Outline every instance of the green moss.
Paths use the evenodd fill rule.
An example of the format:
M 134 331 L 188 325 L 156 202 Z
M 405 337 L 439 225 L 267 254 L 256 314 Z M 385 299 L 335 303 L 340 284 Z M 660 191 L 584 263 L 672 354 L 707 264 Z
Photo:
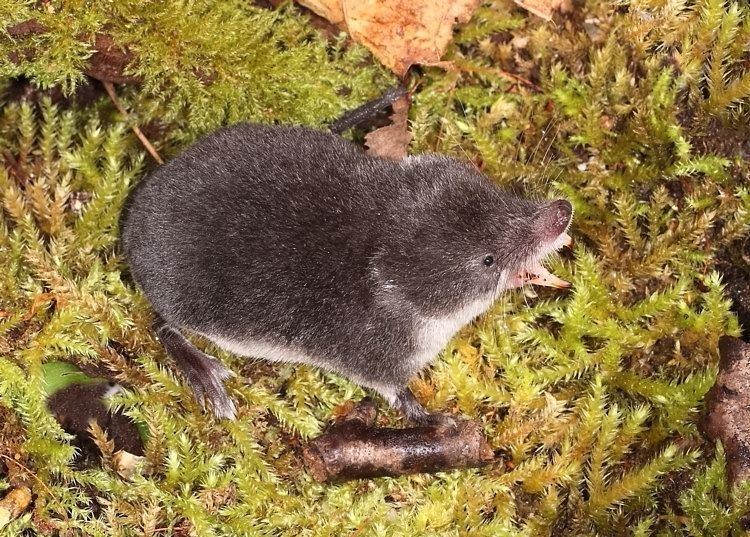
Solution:
M 146 7 L 141 1 L 103 2 L 55 2 L 36 7 L 27 1 L 3 0 L 0 4 L 0 13 L 10 13 L 9 24 L 34 20 L 44 28 L 42 32 L 13 39 L 0 39 L 0 58 L 8 58 L 15 52 L 20 61 L 0 63 L 0 75 L 25 76 L 44 88 L 59 85 L 69 94 L 85 80 L 84 73 L 98 33 L 111 37 L 116 49 L 127 49 L 132 57 L 125 74 L 142 79 L 137 88 L 124 91 L 123 100 L 139 125 L 154 121 L 169 128 L 170 139 L 185 142 L 224 124 L 245 120 L 319 125 L 372 96 L 390 80 L 383 70 L 375 66 L 363 46 L 345 46 L 343 34 L 335 43 L 328 43 L 290 7 L 275 11 L 255 7 L 249 2 L 219 2 L 208 0 L 187 3 L 167 1 L 150 2 Z
M 200 535 L 710 535 L 737 534 L 750 504 L 745 486 L 729 491 L 725 483 L 723 452 L 701 438 L 695 423 L 716 374 L 718 337 L 740 331 L 713 266 L 715 252 L 748 232 L 750 197 L 746 185 L 748 162 L 728 144 L 713 150 L 704 141 L 708 133 L 731 140 L 733 130 L 747 120 L 746 61 L 748 14 L 739 4 L 710 1 L 692 3 L 629 2 L 618 8 L 590 1 L 557 26 L 547 25 L 501 0 L 487 3 L 458 35 L 448 54 L 457 70 L 424 69 L 412 111 L 413 151 L 440 151 L 471 160 L 501 184 L 518 184 L 536 196 L 564 195 L 575 205 L 573 254 L 551 262 L 555 272 L 574 283 L 566 295 L 529 289 L 505 295 L 488 314 L 463 331 L 413 388 L 431 407 L 455 410 L 479 420 L 502 461 L 483 469 L 321 486 L 304 471 L 294 444 L 318 433 L 334 406 L 363 393 L 344 379 L 302 366 L 249 366 L 224 352 L 217 355 L 245 378 L 228 383 L 241 419 L 219 424 L 202 410 L 173 372 L 149 330 L 150 308 L 129 282 L 116 246 L 117 220 L 125 194 L 143 176 L 143 153 L 127 127 L 103 104 L 64 113 L 51 106 L 7 105 L 0 120 L 0 153 L 13 155 L 1 172 L 0 266 L 0 346 L 0 403 L 17 417 L 12 434 L 23 439 L 24 463 L 37 473 L 35 516 L 18 519 L 8 532 L 49 525 L 81 535 L 188 533 Z M 138 5 L 88 6 L 69 4 L 45 15 L 25 3 L 0 8 L 18 21 L 37 15 L 55 31 L 32 39 L 40 59 L 6 68 L 45 84 L 77 84 L 87 49 L 60 35 L 68 18 L 79 33 L 99 31 L 108 20 L 118 43 L 132 43 L 144 84 L 124 92 L 125 103 L 140 124 L 160 117 L 171 129 L 162 142 L 173 150 L 220 124 L 245 119 L 319 124 L 377 91 L 384 75 L 372 67 L 359 68 L 363 49 L 325 45 L 288 6 L 278 12 L 218 2 L 174 6 L 156 3 L 133 24 Z M 103 366 L 129 387 L 114 403 L 149 429 L 143 472 L 127 483 L 110 468 L 74 470 L 69 440 L 44 408 L 43 364 L 60 359 Z M 205 87 L 190 67 L 199 63 L 218 76 Z M 224 31 L 213 40 L 198 36 L 197 23 Z M 537 87 L 520 84 L 501 74 L 502 69 L 533 79 Z M 71 202 L 90 194 L 81 210 Z M 336 93 L 345 86 L 353 91 L 346 99 Z M 520 38 L 512 45 L 504 30 Z
M 692 487 L 682 493 L 679 498 L 679 504 L 687 516 L 686 529 L 693 535 L 705 536 L 718 535 L 728 535 L 735 536 L 746 535 L 746 531 L 743 527 L 743 520 L 748 516 L 747 507 L 750 503 L 750 483 L 746 482 L 737 485 L 731 491 L 726 481 L 726 456 L 719 443 L 715 457 L 696 477 Z M 677 521 L 673 519 L 672 523 L 679 526 Z

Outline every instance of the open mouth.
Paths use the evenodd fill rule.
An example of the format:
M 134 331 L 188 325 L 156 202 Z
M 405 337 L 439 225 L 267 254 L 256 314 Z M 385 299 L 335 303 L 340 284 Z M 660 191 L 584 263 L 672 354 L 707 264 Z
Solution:
M 531 261 L 528 266 L 524 267 L 513 276 L 512 281 L 512 287 L 520 287 L 527 284 L 551 287 L 561 289 L 570 287 L 570 283 L 558 277 L 551 273 L 537 259 Z M 556 251 L 565 246 L 570 247 L 572 244 L 572 239 L 567 233 L 563 233 L 558 238 L 550 247 L 548 251 Z

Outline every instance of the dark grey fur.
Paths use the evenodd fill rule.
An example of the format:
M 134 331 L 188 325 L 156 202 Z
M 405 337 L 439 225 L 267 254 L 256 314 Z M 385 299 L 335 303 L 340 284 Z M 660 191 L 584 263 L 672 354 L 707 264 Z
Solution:
M 200 335 L 233 352 L 263 358 L 311 363 L 340 374 L 378 392 L 415 422 L 433 419 L 411 395 L 406 383 L 431 360 L 457 329 L 487 308 L 503 289 L 514 286 L 511 276 L 549 253 L 570 222 L 571 211 L 568 202 L 535 202 L 505 193 L 469 165 L 443 156 L 412 157 L 396 162 L 366 155 L 361 149 L 335 135 L 304 128 L 241 124 L 214 132 L 144 179 L 131 195 L 122 224 L 122 241 L 131 272 L 159 315 L 158 334 L 200 398 L 207 396 L 218 416 L 233 417 L 235 410 L 222 385 L 229 372 L 186 340 L 182 333 Z M 490 267 L 484 265 L 488 254 L 495 259 Z

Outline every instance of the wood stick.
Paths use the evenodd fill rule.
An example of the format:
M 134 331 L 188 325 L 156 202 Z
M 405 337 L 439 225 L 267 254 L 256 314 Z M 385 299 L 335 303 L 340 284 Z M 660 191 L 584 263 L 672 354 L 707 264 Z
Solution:
M 130 122 L 133 131 L 150 154 L 159 164 L 165 164 L 156 150 L 139 128 L 139 127 L 132 122 Z M 113 83 L 108 81 L 101 81 L 110 98 L 117 109 L 128 121 L 129 115 L 119 101 L 114 89 Z
M 403 429 L 373 427 L 377 409 L 371 400 L 365 399 L 340 421 L 331 425 L 324 434 L 308 443 L 302 451 L 307 468 L 318 482 L 343 481 L 353 479 L 421 473 L 482 466 L 492 461 L 494 455 L 476 421 L 460 420 L 455 428 L 440 428 L 423 426 Z

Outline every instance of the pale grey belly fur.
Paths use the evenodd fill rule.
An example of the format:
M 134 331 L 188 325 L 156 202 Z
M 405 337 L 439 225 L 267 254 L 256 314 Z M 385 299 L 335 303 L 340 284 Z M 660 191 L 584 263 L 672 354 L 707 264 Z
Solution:
M 460 328 L 464 326 L 490 307 L 496 295 L 492 294 L 478 299 L 469 303 L 449 316 L 441 317 L 420 317 L 414 321 L 414 340 L 416 344 L 416 350 L 405 358 L 407 368 L 416 374 L 430 364 Z M 330 360 L 312 355 L 305 350 L 277 343 L 255 339 L 242 340 L 216 334 L 200 333 L 222 349 L 240 356 L 263 359 L 274 362 L 309 364 L 327 370 L 336 370 Z M 376 390 L 389 402 L 393 402 L 397 395 L 396 387 L 385 383 L 381 384 L 369 377 L 357 375 L 350 370 L 340 372 L 359 385 Z

